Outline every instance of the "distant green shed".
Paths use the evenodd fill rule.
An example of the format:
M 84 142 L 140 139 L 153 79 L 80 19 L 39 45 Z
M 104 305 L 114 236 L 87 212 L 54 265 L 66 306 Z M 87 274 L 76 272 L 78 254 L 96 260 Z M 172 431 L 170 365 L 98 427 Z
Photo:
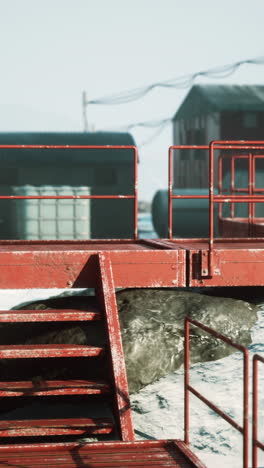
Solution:
M 174 144 L 202 145 L 214 140 L 247 140 L 264 139 L 264 85 L 217 85 L 207 84 L 205 85 L 194 85 L 189 92 L 173 118 L 173 138 Z M 179 152 L 175 161 L 175 185 L 179 188 L 203 188 L 207 186 L 208 182 L 207 172 L 208 168 L 207 156 L 204 151 L 192 150 Z M 190 162 L 193 166 L 190 172 Z
M 63 150 L 59 149 L 48 150 L 44 149 L 0 149 L 0 195 L 55 195 L 61 193 L 65 195 L 112 195 L 133 194 L 133 174 L 134 168 L 133 151 L 124 149 L 87 149 L 76 150 L 70 149 Z M 0 200 L 1 239 L 25 238 L 30 239 L 46 239 L 125 238 L 133 236 L 133 200 L 52 200 L 48 201 L 40 200 L 14 200 L 10 201 Z M 131 135 L 126 133 L 110 133 L 105 132 L 85 133 L 26 133 L 0 133 L 0 145 L 130 145 L 136 144 Z

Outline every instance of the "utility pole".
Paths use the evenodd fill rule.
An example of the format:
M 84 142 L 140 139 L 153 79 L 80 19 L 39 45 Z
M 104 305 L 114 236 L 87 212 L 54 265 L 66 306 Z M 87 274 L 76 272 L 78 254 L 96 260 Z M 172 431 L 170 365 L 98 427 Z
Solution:
M 86 93 L 87 92 L 83 91 L 82 96 L 83 119 L 84 127 L 84 131 L 85 133 L 88 132 L 88 128 L 87 113 L 87 108 L 88 102 L 87 98 Z

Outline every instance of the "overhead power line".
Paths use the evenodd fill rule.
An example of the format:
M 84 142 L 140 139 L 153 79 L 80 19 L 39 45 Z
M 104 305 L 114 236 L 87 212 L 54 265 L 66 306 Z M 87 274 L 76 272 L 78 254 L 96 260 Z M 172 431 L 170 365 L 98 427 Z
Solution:
M 263 65 L 264 63 L 264 57 L 258 57 L 258 58 L 243 60 L 230 64 L 198 72 L 191 74 L 178 77 L 163 81 L 155 82 L 147 86 L 137 88 L 95 99 L 85 101 L 85 105 L 115 105 L 126 104 L 144 97 L 146 95 L 153 90 L 157 88 L 178 88 L 182 89 L 191 87 L 191 86 L 198 77 L 206 77 L 214 79 L 224 78 L 233 74 L 237 69 L 246 64 Z
M 85 117 L 84 124 L 84 131 L 88 130 L 86 111 L 88 104 L 99 105 L 116 105 L 129 103 L 143 97 L 156 88 L 180 88 L 178 89 L 190 88 L 197 78 L 203 76 L 214 79 L 225 78 L 231 75 L 242 66 L 247 64 L 262 65 L 264 64 L 264 57 L 258 57 L 258 58 L 243 60 L 230 64 L 187 75 L 180 76 L 169 80 L 153 83 L 147 86 L 106 96 L 99 99 L 89 100 L 85 97 L 87 93 L 83 92 L 83 114 Z M 173 119 L 174 116 L 157 120 L 132 123 L 127 125 L 118 126 L 118 129 L 128 131 L 138 127 L 139 128 L 157 128 L 153 134 L 139 145 L 141 147 L 146 145 L 156 138 Z
M 165 128 L 172 120 L 173 119 L 164 119 L 163 122 L 158 125 L 158 129 L 148 138 L 139 144 L 138 147 L 141 148 L 149 144 L 162 133 Z
M 131 130 L 137 127 L 146 128 L 152 128 L 159 127 L 162 125 L 164 125 L 172 121 L 172 118 L 166 118 L 164 119 L 163 119 L 148 121 L 133 123 L 126 125 L 122 126 L 123 129 L 127 129 L 125 130 L 127 131 Z

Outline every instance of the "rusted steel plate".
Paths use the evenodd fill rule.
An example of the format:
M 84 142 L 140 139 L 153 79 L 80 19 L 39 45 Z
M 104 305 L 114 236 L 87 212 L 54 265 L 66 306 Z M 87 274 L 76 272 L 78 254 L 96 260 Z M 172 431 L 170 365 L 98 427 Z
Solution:
M 120 452 L 116 450 L 111 452 L 103 450 L 95 452 L 91 457 L 88 451 L 81 456 L 83 462 L 92 461 L 97 461 L 98 463 L 114 461 L 115 459 L 117 462 L 124 461 L 149 461 L 170 460 L 171 458 L 170 454 L 163 449 L 165 448 L 161 448 L 158 450 L 142 450 L 120 451 Z M 47 462 L 51 461 L 55 454 L 51 453 L 29 454 L 21 454 L 21 458 L 18 458 L 17 454 L 10 454 L 10 458 L 14 464 L 16 459 L 23 463 L 35 460 L 37 455 L 40 463 L 43 464 L 45 459 Z M 62 461 L 68 462 L 72 460 L 70 452 L 59 452 L 56 456 L 57 461 L 61 460 Z
M 238 244 L 226 243 L 223 247 L 217 246 L 213 253 L 213 275 L 211 278 L 202 274 L 201 261 L 201 251 L 195 250 L 190 250 L 189 279 L 189 286 L 264 286 L 264 248 L 256 244 L 249 247 L 251 248 L 245 248 L 245 243 Z
M 22 420 L 0 421 L 0 437 L 27 436 L 36 436 L 76 434 L 109 434 L 113 429 L 113 424 L 111 420 L 106 418 L 104 419 L 99 419 L 82 418 L 78 419 L 54 419 L 32 420 Z
M 24 382 L 0 382 L 0 397 L 29 396 L 46 396 L 61 395 L 102 394 L 110 392 L 110 387 L 104 382 L 97 382 L 78 380 L 72 380 L 68 381 L 62 380 L 64 381 L 41 381 L 37 383 L 33 383 L 28 381 Z
M 107 467 L 112 468 L 133 466 L 135 468 L 157 466 L 165 467 L 192 468 L 196 467 L 201 468 L 207 468 L 194 455 L 192 460 L 188 457 L 193 453 L 187 448 L 178 446 L 177 441 L 156 441 L 155 445 L 149 441 L 133 442 L 121 444 L 120 442 L 112 443 L 104 442 L 93 444 L 87 444 L 83 446 L 72 446 L 55 449 L 47 449 L 43 452 L 43 444 L 38 449 L 16 450 L 0 452 L 0 463 L 8 462 L 11 466 L 19 462 L 25 467 L 34 467 L 47 465 L 52 466 L 63 466 L 79 468 L 83 466 L 96 467 L 100 468 Z M 75 465 L 71 463 L 75 461 Z
M 34 244 L 28 247 L 28 251 L 16 250 L 16 245 L 9 245 L 3 250 L 0 243 L 0 289 L 9 288 L 13 289 L 34 288 L 69 288 L 96 287 L 97 264 L 95 251 L 81 250 L 64 250 L 60 244 L 53 250 L 36 250 Z M 185 286 L 185 249 L 176 250 L 152 249 L 148 248 L 135 250 L 126 250 L 116 249 L 113 243 L 109 253 L 111 259 L 114 279 L 116 287 L 158 287 Z
M 109 345 L 109 362 L 112 374 L 113 375 L 115 406 L 120 429 L 121 440 L 126 441 L 134 440 L 134 434 L 130 401 L 123 350 L 121 334 L 115 292 L 115 287 L 111 262 L 109 253 L 99 253 L 99 265 L 97 293 L 104 314 L 105 322 L 105 326 L 107 333 Z
M 99 468 L 116 468 L 120 467 L 122 468 L 132 466 L 136 468 L 148 466 L 149 467 L 153 466 L 174 467 L 181 467 L 188 466 L 193 468 L 194 465 L 185 465 L 177 463 L 171 456 L 163 454 L 165 458 L 157 459 L 141 457 L 137 460 L 132 459 L 112 459 L 112 457 L 104 461 L 96 460 L 90 460 L 90 457 L 80 457 L 79 463 L 76 462 L 71 454 L 68 454 L 63 457 L 56 456 L 43 458 L 36 457 L 23 459 L 23 468 L 31 467 L 30 468 L 41 466 L 47 466 L 51 467 L 58 466 L 79 468 L 83 467 L 88 468 L 98 467 Z M 19 458 L 12 460 L 15 467 L 21 467 L 22 462 Z M 10 468 L 10 465 L 2 465 L 2 466 Z M 8 460 L 9 464 L 10 460 Z
M 50 344 L 48 345 L 11 345 L 7 348 L 6 346 L 0 345 L 0 358 L 6 358 L 4 359 L 15 358 L 38 358 L 61 357 L 91 357 L 101 355 L 105 348 L 100 347 L 96 347 L 73 345 L 68 345 L 62 344 L 58 345 L 54 344 Z
M 85 284 L 94 283 L 96 256 L 93 252 L 79 251 L 71 251 L 67 252 L 62 250 L 56 251 L 22 251 L 0 252 L 0 288 L 9 288 L 8 284 L 13 288 L 21 289 L 26 288 L 72 288 L 76 283 L 76 287 L 86 287 Z M 5 274 L 5 279 L 1 281 L 1 273 Z
M 8 452 L 13 453 L 16 451 L 27 452 L 35 452 L 35 451 L 44 453 L 54 451 L 74 450 L 78 450 L 80 453 L 88 451 L 90 452 L 97 451 L 101 452 L 102 451 L 109 452 L 118 450 L 126 450 L 131 451 L 137 449 L 141 450 L 147 442 L 148 449 L 157 449 L 172 443 L 172 441 L 162 440 L 149 440 L 147 441 L 134 441 L 126 442 L 120 441 L 94 442 L 84 443 L 80 444 L 78 441 L 76 442 L 43 443 L 25 444 L 0 445 L 0 457 L 3 454 Z
M 50 309 L 48 310 L 26 310 L 0 311 L 0 323 L 3 322 L 49 322 L 60 321 L 58 322 L 67 321 L 86 321 L 101 320 L 101 316 L 100 312 L 93 311 L 67 310 Z
M 113 274 L 115 284 L 119 287 L 183 287 L 186 285 L 186 255 L 185 250 L 181 249 L 173 250 L 172 249 L 164 250 L 163 249 L 146 252 L 123 252 L 121 256 L 118 252 L 111 252 L 110 256 L 112 264 Z
M 50 468 L 54 467 L 81 468 L 123 468 L 132 467 L 136 468 L 153 467 L 195 468 L 193 464 L 180 463 L 169 456 L 165 459 L 150 459 L 128 460 L 112 460 L 111 457 L 107 460 L 104 461 L 90 460 L 90 458 L 84 459 L 77 454 L 69 455 L 62 459 L 55 457 L 53 459 L 41 460 L 31 459 L 23 461 L 23 468 L 38 468 L 39 466 L 43 467 L 48 465 Z M 21 467 L 19 459 L 14 461 L 16 467 Z M 10 464 L 3 464 L 3 468 L 10 468 Z M 76 456 L 77 460 L 73 460 Z

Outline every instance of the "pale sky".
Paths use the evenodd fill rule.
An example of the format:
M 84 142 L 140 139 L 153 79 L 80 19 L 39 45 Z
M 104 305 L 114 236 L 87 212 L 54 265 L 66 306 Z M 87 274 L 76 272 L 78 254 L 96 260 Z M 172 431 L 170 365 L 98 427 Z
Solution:
M 0 0 L 0 56 L 1 60 L 0 115 L 0 131 L 83 131 L 81 97 L 84 89 L 91 100 L 92 99 L 207 69 L 255 57 L 264 56 L 264 0 L 161 0 L 35 0 Z M 146 97 L 133 103 L 116 106 L 87 106 L 89 124 L 96 130 L 112 129 L 130 123 L 173 116 L 189 89 L 167 90 L 158 89 Z M 167 149 L 172 143 L 172 132 L 170 124 L 152 143 L 140 149 L 140 198 L 150 200 L 155 190 L 165 187 L 167 182 Z M 264 84 L 264 66 L 246 65 L 229 78 L 222 79 L 222 83 L 245 83 Z M 138 146 L 151 136 L 155 130 L 138 129 L 132 132 Z M 217 83 L 213 80 L 203 78 L 200 82 Z

